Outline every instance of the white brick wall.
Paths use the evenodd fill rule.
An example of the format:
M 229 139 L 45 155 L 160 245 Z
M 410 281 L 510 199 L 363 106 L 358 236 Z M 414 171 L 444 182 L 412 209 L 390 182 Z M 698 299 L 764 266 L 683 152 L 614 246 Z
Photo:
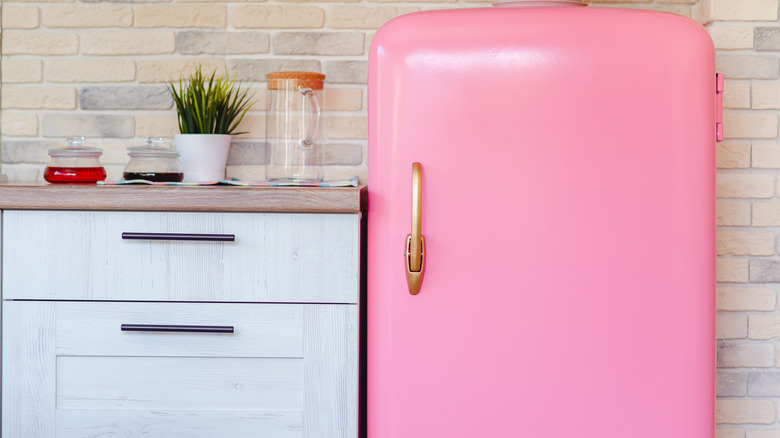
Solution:
M 283 69 L 315 70 L 326 74 L 324 158 L 328 180 L 356 175 L 366 179 L 366 77 L 368 48 L 376 29 L 389 19 L 412 11 L 443 8 L 488 7 L 492 0 L 138 0 L 4 0 L 3 4 L 2 79 L 2 170 L 12 179 L 40 179 L 48 148 L 61 144 L 64 136 L 72 134 L 91 135 L 90 142 L 104 147 L 110 178 L 117 178 L 126 159 L 124 147 L 141 143 L 144 136 L 174 136 L 177 121 L 169 99 L 160 90 L 164 83 L 203 64 L 207 70 L 227 71 L 256 88 L 260 100 L 241 127 L 251 133 L 236 137 L 227 176 L 251 179 L 263 178 L 264 170 L 257 145 L 264 133 L 265 72 Z M 780 376 L 780 313 L 776 304 L 780 279 L 780 177 L 780 126 L 780 29 L 777 0 L 592 0 L 596 6 L 653 9 L 686 15 L 706 23 L 717 49 L 718 70 L 727 76 L 724 98 L 726 141 L 715 146 L 717 159 L 718 291 L 718 438 L 779 438 Z
M 777 306 L 778 284 L 780 280 L 780 259 L 776 237 L 780 229 L 780 208 L 778 172 L 780 168 L 780 143 L 778 139 L 778 111 L 780 107 L 780 29 L 777 0 L 701 0 L 694 7 L 694 15 L 711 20 L 707 26 L 713 38 L 718 55 L 718 70 L 726 75 L 724 123 L 727 141 L 717 146 L 718 185 L 717 190 L 718 259 L 717 264 L 719 284 L 717 294 L 718 371 L 717 438 L 780 438 L 780 419 L 777 414 L 780 391 L 780 357 L 776 348 L 780 333 L 780 313 Z M 769 251 L 769 235 L 775 242 Z

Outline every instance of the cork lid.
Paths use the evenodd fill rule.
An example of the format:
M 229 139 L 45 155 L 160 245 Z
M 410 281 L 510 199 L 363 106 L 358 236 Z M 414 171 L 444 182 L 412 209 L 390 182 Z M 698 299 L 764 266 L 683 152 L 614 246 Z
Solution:
M 273 90 L 288 88 L 292 88 L 297 89 L 299 86 L 305 88 L 310 88 L 314 90 L 319 90 L 323 89 L 323 82 L 325 75 L 320 73 L 300 71 L 284 71 L 280 72 L 274 72 L 266 74 L 268 89 Z

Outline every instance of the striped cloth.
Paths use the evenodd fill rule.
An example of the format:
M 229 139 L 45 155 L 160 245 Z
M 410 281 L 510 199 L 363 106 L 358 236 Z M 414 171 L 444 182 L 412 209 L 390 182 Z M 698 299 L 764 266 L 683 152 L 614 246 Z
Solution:
M 222 185 L 259 187 L 358 187 L 358 177 L 354 175 L 351 179 L 345 180 L 314 182 L 273 181 L 247 182 L 235 179 L 229 180 L 222 180 L 211 182 L 154 182 L 140 179 L 128 180 L 121 180 L 113 182 L 103 181 L 98 181 L 97 185 L 134 185 L 138 184 L 147 185 L 170 186 L 199 186 Z

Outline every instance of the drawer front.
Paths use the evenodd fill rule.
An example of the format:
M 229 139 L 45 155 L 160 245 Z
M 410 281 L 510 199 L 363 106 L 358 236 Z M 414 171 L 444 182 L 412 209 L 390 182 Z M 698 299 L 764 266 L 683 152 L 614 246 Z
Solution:
M 119 300 L 357 303 L 358 298 L 359 264 L 359 216 L 355 214 L 197 213 L 43 211 L 3 211 L 3 297 L 7 299 Z M 142 235 L 140 240 L 123 239 L 123 233 L 205 234 L 234 237 L 235 241 L 150 240 Z
M 144 303 L 5 301 L 3 310 L 2 413 L 2 436 L 27 436 L 61 438 L 92 436 L 227 437 L 235 438 L 264 436 L 268 438 L 317 437 L 356 437 L 357 416 L 357 306 L 351 305 Z M 122 331 L 123 324 L 163 326 L 233 327 L 233 333 L 136 331 Z

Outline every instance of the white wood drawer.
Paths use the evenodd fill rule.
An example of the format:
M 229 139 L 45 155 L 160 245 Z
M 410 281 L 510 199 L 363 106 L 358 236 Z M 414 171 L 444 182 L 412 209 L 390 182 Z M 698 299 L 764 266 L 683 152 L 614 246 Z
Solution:
M 359 214 L 209 213 L 83 211 L 29 211 L 7 210 L 3 212 L 3 298 L 11 299 L 116 300 L 357 303 L 359 286 Z M 122 240 L 123 232 L 234 234 L 235 242 L 211 242 Z
M 72 438 L 90 436 L 192 438 L 208 437 L 321 438 L 355 437 L 357 424 L 357 340 L 358 311 L 355 305 L 187 303 L 136 303 L 29 301 L 5 301 L 3 312 L 3 357 L 2 368 L 2 434 L 7 437 Z M 122 324 L 234 326 L 233 334 L 194 333 L 128 332 L 119 330 Z

